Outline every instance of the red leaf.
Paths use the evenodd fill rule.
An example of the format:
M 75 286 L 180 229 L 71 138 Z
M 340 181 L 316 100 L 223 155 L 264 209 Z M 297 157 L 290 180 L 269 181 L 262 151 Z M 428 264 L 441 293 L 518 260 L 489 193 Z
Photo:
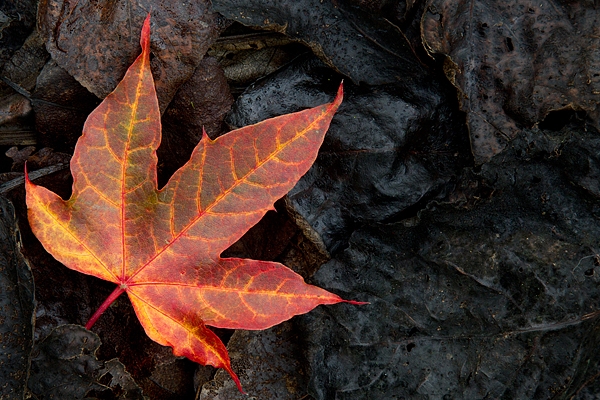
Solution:
M 26 181 L 28 215 L 31 227 L 48 252 L 71 269 L 116 283 L 118 287 L 88 322 L 89 329 L 106 308 L 123 292 L 127 293 L 147 334 L 158 343 L 173 347 L 175 354 L 185 356 L 199 363 L 227 369 L 241 391 L 239 380 L 232 370 L 225 346 L 206 325 L 238 329 L 265 329 L 322 304 L 332 304 L 345 301 L 338 296 L 304 282 L 300 276 L 279 263 L 241 259 L 221 259 L 220 253 L 236 241 L 270 209 L 275 201 L 287 193 L 313 163 L 333 115 L 342 101 L 342 86 L 333 102 L 300 112 L 275 118 L 231 132 L 213 141 L 205 133 L 186 164 L 174 174 L 165 187 L 158 191 L 156 175 L 156 150 L 160 142 L 160 113 L 149 65 L 150 45 L 149 16 L 143 26 L 141 38 L 142 52 L 118 86 L 88 118 L 70 164 L 74 180 L 72 197 L 66 201 L 47 189 Z

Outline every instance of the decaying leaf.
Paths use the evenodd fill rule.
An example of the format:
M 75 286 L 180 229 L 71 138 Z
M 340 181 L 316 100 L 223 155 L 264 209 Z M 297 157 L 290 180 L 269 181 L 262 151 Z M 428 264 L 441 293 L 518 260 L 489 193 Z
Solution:
M 183 1 L 145 0 L 138 1 L 120 0 L 81 1 L 69 0 L 40 0 L 38 8 L 38 25 L 41 36 L 45 39 L 47 49 L 55 62 L 98 98 L 105 98 L 114 88 L 136 56 L 137 33 L 135 27 L 142 22 L 145 14 L 152 9 L 154 27 L 152 68 L 158 93 L 160 107 L 163 112 L 180 86 L 189 79 L 208 48 L 218 36 L 223 26 L 221 19 L 216 13 L 209 12 L 209 0 Z
M 291 39 L 307 45 L 328 65 L 349 77 L 356 83 L 362 82 L 371 85 L 405 84 L 412 81 L 420 81 L 429 79 L 425 70 L 415 57 L 409 43 L 403 33 L 389 21 L 375 18 L 369 13 L 358 12 L 351 2 L 344 1 L 226 0 L 212 0 L 212 10 L 247 26 L 259 27 L 284 33 Z
M 113 282 L 118 286 L 87 324 L 88 330 L 106 308 L 123 292 L 127 293 L 147 334 L 158 343 L 173 347 L 175 354 L 227 370 L 241 390 L 240 382 L 232 369 L 225 346 L 206 325 L 236 329 L 265 329 L 322 304 L 332 304 L 345 301 L 338 296 L 305 283 L 300 276 L 278 263 L 235 258 L 220 258 L 220 253 L 237 240 L 273 206 L 274 201 L 286 194 L 312 165 L 332 117 L 343 99 L 341 86 L 334 102 L 246 127 L 212 140 L 205 133 L 187 163 L 158 191 L 156 178 L 156 150 L 160 142 L 160 112 L 150 69 L 150 25 L 148 16 L 144 24 L 141 39 L 142 52 L 118 86 L 88 118 L 72 159 L 73 193 L 67 202 L 45 188 L 26 182 L 28 215 L 32 230 L 51 254 L 69 268 Z
M 28 387 L 36 399 L 44 400 L 49 399 L 73 399 L 96 398 L 89 396 L 93 393 L 113 392 L 114 397 L 108 397 L 123 400 L 146 400 L 141 389 L 118 359 L 114 359 L 104 362 L 97 359 L 96 353 L 101 344 L 100 338 L 95 333 L 88 331 L 79 325 L 61 325 L 52 330 L 50 334 L 36 344 L 31 361 L 31 367 Z
M 476 164 L 483 164 L 505 148 L 508 142 L 516 137 L 521 128 L 534 126 L 554 110 L 570 109 L 587 111 L 598 127 L 598 95 L 600 91 L 599 15 L 594 2 L 575 2 L 516 0 L 497 2 L 477 2 L 461 0 L 431 0 L 422 20 L 423 43 L 429 52 L 447 55 L 445 71 L 451 82 L 458 88 L 461 107 L 467 114 L 467 120 L 471 133 L 471 141 Z
M 0 328 L 0 376 L 0 399 L 22 399 L 27 383 L 29 371 L 29 357 L 33 344 L 33 324 L 35 312 L 34 285 L 32 275 L 29 265 L 24 258 L 21 252 L 21 239 L 19 230 L 17 229 L 15 211 L 11 201 L 0 195 L 0 310 L 2 310 Z

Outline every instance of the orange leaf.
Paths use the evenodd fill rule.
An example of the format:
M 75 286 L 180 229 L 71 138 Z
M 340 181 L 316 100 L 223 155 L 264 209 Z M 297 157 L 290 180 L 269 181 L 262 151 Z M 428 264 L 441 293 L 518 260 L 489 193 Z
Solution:
M 150 23 L 148 15 L 142 30 L 141 39 L 142 53 L 132 65 L 119 85 L 88 118 L 71 160 L 71 171 L 74 179 L 72 197 L 65 201 L 51 191 L 26 180 L 28 215 L 31 227 L 48 252 L 69 268 L 113 282 L 119 285 L 86 325 L 89 329 L 106 308 L 123 292 L 127 293 L 147 334 L 158 343 L 173 347 L 174 354 L 185 356 L 199 363 L 226 369 L 242 390 L 223 343 L 206 325 L 225 328 L 265 329 L 322 304 L 332 304 L 345 301 L 338 296 L 304 282 L 300 276 L 279 263 L 220 257 L 220 253 L 236 241 L 270 209 L 275 201 L 287 193 L 313 163 L 333 115 L 342 101 L 342 86 L 333 103 L 272 119 L 231 132 L 213 141 L 205 133 L 186 164 L 174 174 L 165 187 L 158 191 L 156 175 L 156 150 L 160 142 L 160 114 L 149 63 L 150 49 Z

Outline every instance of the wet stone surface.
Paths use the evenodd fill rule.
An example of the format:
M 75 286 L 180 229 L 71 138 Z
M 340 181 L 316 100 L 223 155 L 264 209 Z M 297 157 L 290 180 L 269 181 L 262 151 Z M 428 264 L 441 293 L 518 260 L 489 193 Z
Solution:
M 11 202 L 2 196 L 0 202 L 0 344 L 0 393 L 4 399 L 22 398 L 27 384 L 29 365 L 29 358 L 33 344 L 33 329 L 35 302 L 33 277 L 29 266 L 20 251 L 21 245 L 21 238 L 16 223 L 16 217 L 14 208 Z
M 433 202 L 414 219 L 392 224 L 373 224 L 354 231 L 347 248 L 322 267 L 314 277 L 314 282 L 342 295 L 370 301 L 371 305 L 351 310 L 345 305 L 318 310 L 299 319 L 306 324 L 308 355 L 312 369 L 310 389 L 315 398 L 389 398 L 393 395 L 408 398 L 426 398 L 448 396 L 455 398 L 569 398 L 576 395 L 586 399 L 599 388 L 592 377 L 600 361 L 596 351 L 600 331 L 597 247 L 600 230 L 598 197 L 586 192 L 565 173 L 574 156 L 568 154 L 556 155 L 558 147 L 571 148 L 575 154 L 588 139 L 597 147 L 596 134 L 571 129 L 539 139 L 540 132 L 533 132 L 515 140 L 509 149 L 486 165 L 479 174 L 463 176 L 463 188 L 479 191 L 477 202 L 462 202 L 457 196 L 452 203 Z
M 389 399 L 472 398 L 595 399 L 600 391 L 600 288 L 600 134 L 598 130 L 598 13 L 592 1 L 520 0 L 493 3 L 456 0 L 407 1 L 217 0 L 207 2 L 39 0 L 0 4 L 0 99 L 0 161 L 0 183 L 22 179 L 25 160 L 32 171 L 67 163 L 87 115 L 115 86 L 139 51 L 138 27 L 149 10 L 152 14 L 151 61 L 163 118 L 163 145 L 159 150 L 158 178 L 161 186 L 188 157 L 205 129 L 212 138 L 238 127 L 331 101 L 342 78 L 346 94 L 314 165 L 293 190 L 258 225 L 223 254 L 283 262 L 310 282 L 346 298 L 371 302 L 362 306 L 343 304 L 323 307 L 264 331 L 216 331 L 229 346 L 232 363 L 249 395 L 241 395 L 226 373 L 179 358 L 146 336 L 127 297 L 118 298 L 89 333 L 82 326 L 115 286 L 69 270 L 49 256 L 28 228 L 24 189 L 18 184 L 2 187 L 15 209 L 2 202 L 4 245 L 0 252 L 0 327 L 4 349 L 0 354 L 0 399 L 20 398 L 27 389 L 38 398 L 161 399 Z M 68 199 L 72 182 L 68 168 L 59 168 L 35 181 Z M 19 237 L 35 283 L 36 310 L 30 273 L 20 254 Z
M 313 167 L 288 195 L 295 208 L 321 236 L 330 251 L 334 252 L 343 247 L 354 228 L 368 221 L 386 222 L 401 219 L 433 199 L 442 198 L 452 189 L 452 182 L 461 169 L 469 163 L 467 138 L 459 116 L 444 102 L 445 94 L 434 86 L 410 93 L 392 85 L 364 88 L 345 83 L 345 100 L 332 122 L 319 156 Z M 227 121 L 231 126 L 243 126 L 276 115 L 316 105 L 330 100 L 334 89 L 341 78 L 314 57 L 299 59 L 278 73 L 254 86 L 239 97 Z

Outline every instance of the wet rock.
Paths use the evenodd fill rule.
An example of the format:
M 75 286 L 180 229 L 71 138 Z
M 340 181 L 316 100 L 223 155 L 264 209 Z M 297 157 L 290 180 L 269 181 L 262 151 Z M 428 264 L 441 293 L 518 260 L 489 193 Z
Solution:
M 231 35 L 227 30 L 209 49 L 208 54 L 218 60 L 223 69 L 230 87 L 239 94 L 251 83 L 274 72 L 288 63 L 299 55 L 309 52 L 309 49 L 295 42 L 286 36 L 277 32 L 257 32 L 251 31 Z M 228 28 L 233 30 L 236 26 Z
M 113 90 L 140 51 L 139 44 L 139 34 L 142 23 L 148 12 L 152 14 L 151 28 L 152 72 L 155 80 L 160 107 L 163 112 L 180 86 L 191 77 L 196 67 L 209 47 L 219 34 L 222 22 L 218 16 L 208 11 L 208 1 L 177 2 L 163 1 L 145 1 L 133 3 L 123 0 L 104 0 L 100 2 L 76 2 L 61 0 L 41 0 L 38 9 L 38 24 L 48 50 L 58 65 L 64 69 L 93 94 L 103 99 Z
M 287 321 L 270 329 L 261 331 L 236 331 L 228 343 L 228 349 L 232 362 L 232 366 L 239 376 L 247 395 L 241 394 L 233 381 L 225 371 L 219 369 L 214 380 L 204 385 L 199 398 L 203 400 L 265 399 L 282 400 L 292 400 L 301 398 L 306 395 L 306 387 L 307 377 L 301 354 L 301 341 L 291 322 Z
M 412 81 L 426 79 L 426 70 L 415 56 L 412 48 L 400 30 L 390 22 L 382 18 L 373 18 L 369 13 L 343 2 L 316 2 L 308 0 L 287 1 L 245 0 L 216 0 L 212 2 L 213 10 L 229 18 L 246 25 L 285 33 L 289 37 L 305 44 L 328 65 L 343 74 L 350 77 L 355 83 L 365 83 L 369 85 L 396 83 L 400 84 Z
M 0 399 L 22 399 L 24 395 L 29 371 L 29 358 L 33 344 L 33 329 L 35 304 L 33 279 L 30 268 L 21 253 L 21 238 L 16 223 L 16 218 L 13 206 L 5 197 L 0 196 L 0 328 L 0 341 L 2 345 L 0 349 Z
M 14 52 L 18 50 L 34 28 L 35 26 L 35 10 L 36 0 L 9 0 L 3 2 L 0 6 L 0 68 L 10 59 Z
M 51 59 L 44 67 L 37 78 L 37 83 L 32 96 L 32 102 L 35 118 L 35 125 L 38 132 L 38 142 L 43 146 L 51 147 L 59 151 L 72 152 L 78 139 L 82 133 L 84 123 L 91 111 L 99 104 L 100 100 L 81 85 L 65 70 Z
M 405 214 L 433 199 L 445 196 L 461 168 L 469 163 L 467 138 L 461 119 L 448 104 L 446 94 L 433 86 L 416 86 L 412 93 L 396 86 L 359 87 L 346 83 L 344 101 L 333 119 L 316 163 L 289 194 L 289 198 L 294 207 L 321 236 L 329 251 L 336 251 L 345 246 L 348 238 L 354 228 L 368 221 L 391 221 L 403 218 Z M 341 78 L 318 60 L 309 57 L 299 59 L 283 70 L 248 89 L 236 102 L 226 122 L 235 127 L 243 126 L 268 118 L 330 101 Z
M 158 182 L 161 187 L 175 171 L 189 160 L 191 153 L 202 137 L 202 129 L 206 130 L 209 136 L 215 138 L 223 132 L 223 120 L 233 101 L 226 79 L 221 68 L 214 58 L 206 57 L 199 64 L 190 79 L 181 86 L 163 116 L 163 132 L 161 144 L 157 152 L 161 169 L 161 177 L 165 182 Z
M 566 109 L 587 111 L 592 118 L 595 126 L 599 127 L 598 95 L 600 88 L 600 40 L 598 36 L 599 15 L 593 2 L 577 2 L 513 0 L 498 3 L 472 2 L 460 0 L 438 0 L 430 2 L 421 22 L 423 42 L 431 53 L 446 56 L 444 68 L 449 80 L 456 86 L 462 110 L 466 112 L 476 164 L 482 164 L 506 148 L 507 144 L 525 127 L 532 127 L 553 112 Z
M 321 268 L 314 277 L 314 283 L 343 296 L 372 302 L 366 306 L 351 308 L 348 304 L 318 310 L 298 318 L 304 322 L 311 368 L 311 394 L 318 399 L 382 399 L 394 396 L 410 398 L 472 398 L 495 397 L 542 399 L 590 394 L 599 386 L 595 377 L 600 360 L 595 349 L 600 338 L 600 296 L 597 258 L 600 230 L 598 197 L 583 188 L 586 174 L 578 183 L 571 180 L 569 166 L 573 160 L 567 149 L 578 155 L 597 134 L 572 127 L 557 133 L 528 131 L 513 142 L 512 146 L 483 167 L 480 174 L 467 173 L 459 187 L 472 187 L 471 202 L 432 203 L 413 218 L 390 224 L 370 224 L 355 230 L 351 236 L 349 246 Z M 589 151 L 600 154 L 595 141 Z
M 39 399 L 80 399 L 89 398 L 88 394 L 93 397 L 107 398 L 105 392 L 111 392 L 108 398 L 125 399 L 145 399 L 141 390 L 121 363 L 115 359 L 104 362 L 97 359 L 95 354 L 101 343 L 97 335 L 78 325 L 62 325 L 53 330 L 50 335 L 36 345 L 32 357 L 31 376 L 29 380 L 29 389 Z

